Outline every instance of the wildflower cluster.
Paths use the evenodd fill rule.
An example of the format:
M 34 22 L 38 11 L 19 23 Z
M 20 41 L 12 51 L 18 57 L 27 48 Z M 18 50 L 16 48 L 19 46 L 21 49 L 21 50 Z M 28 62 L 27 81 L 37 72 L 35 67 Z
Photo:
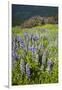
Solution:
M 39 33 L 36 32 L 35 34 L 31 33 L 24 32 L 23 34 L 23 38 L 19 35 L 18 35 L 15 37 L 13 37 L 12 42 L 12 56 L 13 58 L 11 59 L 16 60 L 20 60 L 20 70 L 22 75 L 27 75 L 27 76 L 29 80 L 33 72 L 37 69 L 37 66 L 39 71 L 43 71 L 43 72 L 47 70 L 50 74 L 52 70 L 52 64 L 53 64 L 51 59 L 49 59 L 47 58 L 48 52 L 48 48 L 45 48 L 43 41 L 43 38 L 45 37 L 41 37 Z M 19 54 L 16 52 L 20 50 L 21 51 Z M 34 68 L 34 71 L 32 72 L 31 72 L 33 68 Z M 41 42 L 38 41 L 41 40 Z

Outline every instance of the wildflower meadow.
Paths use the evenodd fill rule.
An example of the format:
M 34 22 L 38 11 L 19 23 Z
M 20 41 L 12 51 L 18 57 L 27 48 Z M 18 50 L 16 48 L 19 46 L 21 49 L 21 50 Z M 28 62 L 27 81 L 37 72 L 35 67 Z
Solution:
M 58 25 L 56 24 L 44 24 L 46 25 L 31 27 L 33 28 L 21 28 L 20 26 L 16 26 L 12 28 L 12 44 L 11 42 L 12 46 L 12 85 L 24 85 L 39 84 L 54 83 L 58 83 Z

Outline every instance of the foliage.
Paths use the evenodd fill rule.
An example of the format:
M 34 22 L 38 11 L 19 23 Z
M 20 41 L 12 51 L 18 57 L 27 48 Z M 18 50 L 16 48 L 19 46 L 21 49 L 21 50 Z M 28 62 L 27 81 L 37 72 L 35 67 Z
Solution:
M 44 24 L 57 24 L 58 22 L 58 17 L 56 16 L 45 17 L 43 16 L 44 17 L 39 16 L 35 16 L 30 18 L 29 19 L 24 21 L 25 22 L 21 24 L 21 27 L 24 28 L 29 28 L 37 26 L 40 26 Z
M 57 83 L 58 81 L 58 44 L 57 46 L 58 42 L 57 43 L 58 35 L 58 30 L 57 25 L 47 24 L 46 25 L 34 27 L 35 28 L 29 28 L 29 29 L 27 28 L 23 29 L 19 27 L 14 27 L 12 30 L 12 85 L 19 85 L 34 84 L 50 83 Z

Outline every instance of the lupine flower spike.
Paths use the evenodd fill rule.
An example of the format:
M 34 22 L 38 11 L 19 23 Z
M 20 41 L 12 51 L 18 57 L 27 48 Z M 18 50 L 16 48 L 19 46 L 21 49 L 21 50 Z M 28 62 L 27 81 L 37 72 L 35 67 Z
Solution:
M 21 60 L 20 64 L 20 68 L 22 75 L 25 73 L 25 64 L 24 60 Z
M 51 60 L 52 59 L 48 59 L 47 64 L 47 69 L 49 72 L 50 74 L 52 69 L 52 64 L 53 64 Z
M 28 64 L 26 64 L 26 74 L 28 78 L 29 80 L 30 78 L 30 69 Z

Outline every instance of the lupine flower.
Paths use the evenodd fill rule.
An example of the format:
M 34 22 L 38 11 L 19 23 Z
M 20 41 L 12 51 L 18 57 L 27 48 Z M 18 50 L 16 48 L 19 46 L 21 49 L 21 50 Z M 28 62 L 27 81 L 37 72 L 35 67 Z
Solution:
M 29 37 L 27 35 L 26 40 L 26 44 L 29 43 Z
M 36 35 L 33 39 L 35 40 L 33 41 L 37 41 L 38 39 L 38 37 Z
M 28 49 L 32 51 L 33 53 L 36 52 L 36 48 L 32 45 L 33 46 L 28 46 Z
M 23 48 L 25 47 L 23 46 L 25 46 L 23 41 L 20 41 L 20 47 Z
M 24 32 L 25 40 L 26 38 L 26 43 L 30 42 L 29 41 L 29 37 L 27 32 Z
M 34 53 L 36 52 L 36 48 L 34 46 L 32 49 L 33 54 Z
M 15 48 L 16 51 L 18 49 L 18 45 L 16 43 Z
M 12 60 L 15 60 L 15 53 L 13 49 L 12 52 Z
M 20 65 L 20 69 L 22 74 L 26 73 L 25 72 L 25 64 L 24 60 L 21 60 Z
M 50 58 L 47 62 L 47 67 L 48 65 L 47 69 L 49 72 L 50 74 L 51 72 L 52 66 L 52 62 Z
M 29 38 L 32 42 L 33 44 L 34 42 L 34 37 L 32 33 L 30 33 Z
M 44 51 L 42 58 L 42 64 L 44 64 L 45 66 L 46 60 L 46 52 Z
M 24 48 L 24 44 L 20 44 L 20 47 L 23 48 Z
M 28 50 L 32 50 L 32 46 L 29 45 L 28 48 Z
M 29 38 L 32 39 L 33 35 L 34 34 L 30 33 Z
M 12 41 L 12 49 L 15 49 L 15 38 L 13 38 Z
M 35 56 L 35 55 L 37 48 L 36 48 L 32 45 L 33 46 L 29 46 L 28 49 L 28 50 L 32 51 L 32 60 Z
M 50 58 L 47 62 L 48 63 L 46 64 L 51 66 L 52 64 L 52 62 Z
M 21 39 L 20 38 L 20 43 L 24 43 L 25 42 Z
M 15 60 L 18 60 L 19 59 L 19 55 L 15 52 Z
M 24 32 L 24 33 L 25 38 L 28 34 L 27 32 Z
M 28 64 L 26 64 L 26 73 L 29 80 L 30 78 L 30 69 Z
M 12 54 L 12 59 L 16 60 L 20 58 L 19 57 L 15 51 L 13 49 Z
M 32 39 L 35 41 L 39 39 L 39 36 L 37 32 L 35 36 L 34 34 L 32 37 Z
M 18 35 L 17 34 L 16 40 L 20 42 L 21 41 L 21 37 Z
M 39 39 L 39 35 L 40 34 L 36 33 L 35 38 L 37 41 Z
M 34 37 L 32 37 L 32 44 L 34 44 Z

